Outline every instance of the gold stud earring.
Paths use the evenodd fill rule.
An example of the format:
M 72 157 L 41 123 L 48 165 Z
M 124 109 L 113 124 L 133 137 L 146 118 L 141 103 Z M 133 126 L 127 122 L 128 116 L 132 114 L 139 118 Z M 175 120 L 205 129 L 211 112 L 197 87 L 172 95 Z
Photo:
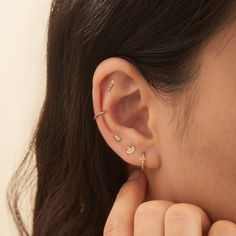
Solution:
M 110 91 L 114 85 L 115 84 L 115 80 L 113 78 L 107 88 L 108 91 Z
M 135 150 L 135 146 L 127 146 L 126 149 L 127 149 L 126 152 L 128 154 L 132 154 Z
M 119 142 L 121 139 L 121 137 L 116 134 L 115 136 L 114 134 L 114 137 L 115 141 Z
M 143 172 L 144 170 L 144 163 L 146 160 L 145 156 L 145 152 L 142 152 L 142 154 L 140 158 L 138 159 L 140 160 L 142 164 L 141 163 L 142 169 Z

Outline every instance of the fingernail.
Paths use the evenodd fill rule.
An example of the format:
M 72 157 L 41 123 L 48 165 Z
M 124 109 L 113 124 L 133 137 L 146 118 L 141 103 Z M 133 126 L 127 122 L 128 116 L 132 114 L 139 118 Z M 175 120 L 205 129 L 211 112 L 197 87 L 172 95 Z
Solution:
M 140 170 L 136 170 L 132 172 L 128 179 L 129 180 L 133 180 L 139 178 L 141 174 L 141 171 Z

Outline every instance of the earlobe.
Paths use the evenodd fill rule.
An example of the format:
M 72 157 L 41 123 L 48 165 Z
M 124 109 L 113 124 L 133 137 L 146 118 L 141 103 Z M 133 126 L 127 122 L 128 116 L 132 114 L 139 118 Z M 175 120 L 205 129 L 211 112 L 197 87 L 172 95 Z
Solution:
M 160 159 L 158 149 L 155 144 L 153 132 L 149 126 L 149 115 L 150 111 L 148 102 L 149 100 L 145 81 L 137 69 L 129 62 L 120 58 L 110 58 L 100 63 L 94 73 L 93 80 L 93 102 L 95 115 L 94 118 L 97 122 L 98 127 L 102 135 L 109 146 L 125 161 L 131 165 L 149 168 L 158 168 L 160 164 Z

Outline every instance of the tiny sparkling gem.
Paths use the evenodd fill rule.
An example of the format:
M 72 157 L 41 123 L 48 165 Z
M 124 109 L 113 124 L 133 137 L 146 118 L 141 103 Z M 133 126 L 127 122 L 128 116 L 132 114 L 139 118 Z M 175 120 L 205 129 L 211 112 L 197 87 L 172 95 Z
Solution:
M 114 84 L 115 84 L 115 80 L 111 80 L 111 81 L 107 89 L 110 91 Z
M 145 161 L 146 159 L 143 153 L 142 155 L 139 159 L 142 161 Z
M 117 135 L 114 135 L 114 139 L 118 142 L 122 139 Z

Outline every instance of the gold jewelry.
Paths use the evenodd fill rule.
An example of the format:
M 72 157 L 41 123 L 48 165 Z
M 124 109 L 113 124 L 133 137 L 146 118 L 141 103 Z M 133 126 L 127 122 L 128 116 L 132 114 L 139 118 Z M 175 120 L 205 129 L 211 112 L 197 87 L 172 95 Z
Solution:
M 110 91 L 115 83 L 115 80 L 113 78 L 107 88 L 108 91 Z
M 126 149 L 127 147 L 126 153 L 128 154 L 132 154 L 135 150 L 135 146 L 127 146 Z
M 114 135 L 114 139 L 118 142 L 121 140 L 120 136 L 116 135 Z
M 106 111 L 102 111 L 94 115 L 93 119 L 97 119 L 100 115 L 104 114 Z
M 146 159 L 145 156 L 145 152 L 142 152 L 142 154 L 140 158 L 138 159 L 141 160 L 142 164 L 142 171 L 144 171 L 144 163 Z

